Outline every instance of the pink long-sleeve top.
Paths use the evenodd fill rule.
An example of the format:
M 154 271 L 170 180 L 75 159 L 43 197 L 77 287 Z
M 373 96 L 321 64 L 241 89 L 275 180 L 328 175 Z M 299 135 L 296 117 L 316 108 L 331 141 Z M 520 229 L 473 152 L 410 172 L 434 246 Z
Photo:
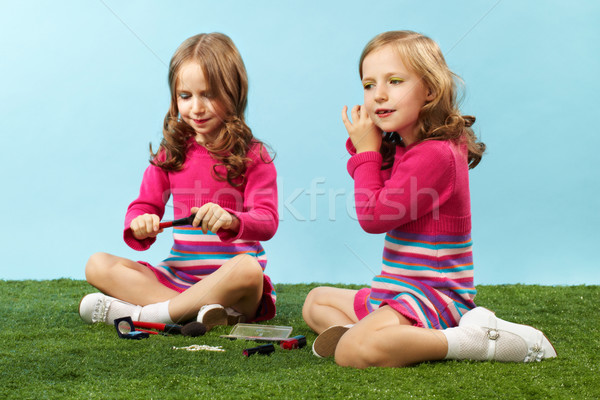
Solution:
M 225 181 L 214 179 L 213 166 L 217 163 L 206 149 L 191 138 L 183 169 L 179 171 L 167 171 L 150 164 L 144 173 L 139 195 L 128 207 L 125 219 L 124 240 L 134 250 L 147 250 L 154 242 L 156 238 L 136 239 L 129 228 L 132 220 L 138 216 L 146 213 L 158 215 L 162 219 L 167 201 L 173 196 L 174 219 L 184 218 L 189 215 L 191 207 L 199 207 L 208 202 L 215 202 L 240 220 L 239 232 L 221 229 L 217 233 L 221 241 L 232 241 L 237 239 L 263 241 L 270 239 L 276 232 L 278 225 L 276 170 L 266 149 L 260 143 L 253 143 L 247 154 L 249 160 L 245 180 L 241 186 L 233 187 Z M 221 166 L 216 168 L 224 177 L 225 169 Z
M 407 232 L 431 235 L 442 234 L 464 234 L 471 232 L 471 219 L 468 168 L 466 147 L 444 140 L 433 140 L 418 142 L 405 147 L 397 146 L 393 167 L 382 171 L 382 154 L 372 151 L 357 154 L 349 138 L 346 145 L 351 157 L 347 165 L 348 171 L 355 181 L 355 200 L 357 216 L 361 227 L 369 233 L 383 233 L 395 229 Z

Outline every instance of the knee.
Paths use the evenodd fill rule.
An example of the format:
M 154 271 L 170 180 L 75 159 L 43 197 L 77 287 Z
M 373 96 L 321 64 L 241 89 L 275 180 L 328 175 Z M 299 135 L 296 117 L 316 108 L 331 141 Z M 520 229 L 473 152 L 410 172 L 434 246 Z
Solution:
M 313 308 L 319 303 L 319 299 L 323 296 L 323 287 L 318 287 L 311 290 L 308 294 L 304 302 L 302 310 L 303 319 L 308 323 L 312 320 Z
M 236 279 L 242 286 L 253 287 L 262 284 L 263 278 L 263 271 L 261 266 L 256 258 L 246 254 L 236 256 L 235 264 L 234 262 L 232 270 Z
M 85 267 L 85 272 L 86 280 L 91 284 L 98 281 L 106 272 L 108 266 L 108 254 L 99 252 L 92 255 L 88 260 Z

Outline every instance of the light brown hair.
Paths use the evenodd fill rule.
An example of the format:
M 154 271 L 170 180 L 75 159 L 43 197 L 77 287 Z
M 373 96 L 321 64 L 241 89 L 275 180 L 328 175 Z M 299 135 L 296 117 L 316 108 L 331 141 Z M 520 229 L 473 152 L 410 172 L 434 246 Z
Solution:
M 151 163 L 166 170 L 173 171 L 181 170 L 184 165 L 188 140 L 196 135 L 193 129 L 179 118 L 176 89 L 181 67 L 188 62 L 195 62 L 200 65 L 207 82 L 207 90 L 223 110 L 223 126 L 213 142 L 205 146 L 217 163 L 213 168 L 213 175 L 220 180 L 225 180 L 233 186 L 241 186 L 240 177 L 243 179 L 247 166 L 247 153 L 252 143 L 262 143 L 255 138 L 245 121 L 244 113 L 247 105 L 248 81 L 245 66 L 239 52 L 231 39 L 222 33 L 197 34 L 185 40 L 177 49 L 170 62 L 168 80 L 171 96 L 171 103 L 163 123 L 163 138 L 156 154 L 150 145 Z M 223 177 L 217 170 L 217 166 L 224 166 L 227 172 Z

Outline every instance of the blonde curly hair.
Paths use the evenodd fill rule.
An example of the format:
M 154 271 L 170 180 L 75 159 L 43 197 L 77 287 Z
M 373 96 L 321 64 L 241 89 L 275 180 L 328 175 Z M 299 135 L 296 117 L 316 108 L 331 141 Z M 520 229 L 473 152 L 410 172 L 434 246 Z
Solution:
M 361 55 L 359 63 L 359 76 L 363 78 L 363 62 L 367 55 L 385 46 L 391 45 L 397 50 L 403 62 L 422 78 L 424 85 L 436 96 L 433 100 L 425 104 L 420 111 L 418 128 L 417 141 L 432 140 L 446 140 L 463 141 L 467 144 L 469 168 L 473 168 L 479 164 L 486 147 L 476 136 L 471 127 L 475 121 L 475 116 L 461 115 L 458 105 L 457 94 L 457 82 L 463 83 L 459 77 L 450 70 L 437 43 L 428 37 L 412 31 L 388 31 L 380 34 L 373 38 L 365 47 Z M 398 135 L 387 134 L 384 138 L 382 145 L 381 152 L 384 157 L 384 165 L 391 166 L 395 151 L 395 147 L 399 140 Z

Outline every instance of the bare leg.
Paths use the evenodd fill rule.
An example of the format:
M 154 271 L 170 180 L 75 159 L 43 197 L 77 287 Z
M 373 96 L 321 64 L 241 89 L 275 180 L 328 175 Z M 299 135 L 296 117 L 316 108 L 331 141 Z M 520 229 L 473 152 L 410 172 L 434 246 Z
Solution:
M 108 295 L 130 303 L 143 306 L 168 300 L 176 296 L 177 292 L 166 287 L 159 282 L 153 272 L 145 266 L 134 261 L 124 258 L 105 253 L 94 253 L 87 262 L 85 272 L 87 281 L 102 292 Z
M 303 317 L 306 322 L 315 332 L 319 334 L 331 326 L 338 325 L 342 326 L 358 322 L 354 309 L 354 298 L 357 291 L 355 290 L 327 287 L 317 287 L 309 292 L 305 301 L 303 308 Z
M 90 258 L 86 267 L 86 277 L 89 283 L 108 295 L 130 303 L 142 306 L 170 300 L 169 307 L 169 313 L 173 321 L 184 321 L 195 317 L 203 305 L 216 303 L 228 307 L 232 307 L 250 319 L 254 317 L 262 296 L 263 284 L 263 277 L 262 270 L 255 258 L 247 255 L 237 256 L 227 261 L 216 271 L 184 292 L 179 293 L 162 285 L 148 268 L 134 261 L 104 253 L 97 253 Z
M 412 326 L 411 322 L 399 313 L 387 305 L 370 314 L 345 333 L 338 343 L 335 354 L 336 363 L 342 366 L 349 366 L 357 368 L 365 368 L 370 366 L 393 367 L 399 367 L 406 366 L 421 362 L 444 359 L 447 353 L 448 345 L 445 335 L 440 330 L 421 328 Z
M 225 307 L 231 307 L 244 315 L 251 320 L 255 315 L 262 297 L 263 287 L 263 273 L 260 265 L 254 257 L 246 255 L 241 255 L 228 260 L 216 271 L 173 299 L 170 304 L 169 310 L 172 317 L 177 320 L 185 320 L 196 316 L 201 306 L 208 304 L 220 304 Z

